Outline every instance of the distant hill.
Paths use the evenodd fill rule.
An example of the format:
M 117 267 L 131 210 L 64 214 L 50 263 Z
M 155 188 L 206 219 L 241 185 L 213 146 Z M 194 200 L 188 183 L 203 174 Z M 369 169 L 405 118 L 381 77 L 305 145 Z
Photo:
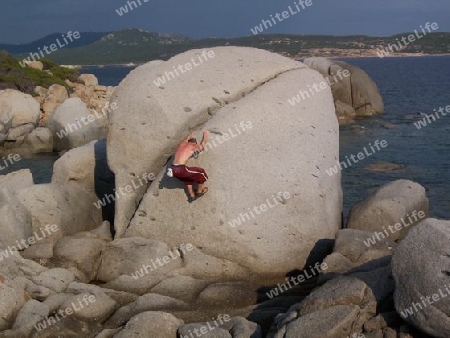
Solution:
M 401 34 L 389 37 L 372 37 L 360 35 L 350 36 L 302 35 L 277 34 L 257 35 L 235 38 L 211 38 L 195 40 L 188 37 L 148 32 L 141 29 L 128 29 L 110 33 L 82 33 L 82 36 L 90 34 L 102 34 L 102 37 L 88 44 L 85 39 L 77 48 L 74 44 L 68 48 L 63 48 L 47 56 L 58 63 L 65 64 L 88 65 L 142 63 L 157 59 L 166 60 L 175 55 L 193 48 L 203 49 L 218 46 L 246 46 L 269 50 L 296 59 L 300 59 L 312 56 L 337 57 L 350 57 L 371 56 L 376 57 L 379 49 L 396 42 L 396 38 L 402 38 L 410 33 Z M 442 33 L 438 32 L 430 34 L 410 44 L 400 52 L 395 52 L 390 56 L 433 54 L 450 54 L 450 33 Z M 32 45 L 37 47 L 45 44 L 42 39 Z M 49 43 L 55 40 L 53 36 L 48 39 Z M 92 40 L 96 39 L 93 35 Z
M 107 64 L 138 63 L 153 59 L 168 58 L 193 47 L 194 40 L 181 36 L 174 36 L 163 34 L 153 33 L 138 29 L 128 29 L 104 35 L 101 39 L 89 45 L 71 49 L 67 49 L 63 48 L 47 56 L 60 64 L 93 64 Z
M 48 46 L 55 43 L 55 42 L 58 37 L 62 43 L 62 34 L 66 35 L 67 32 L 63 33 L 54 33 L 46 36 L 30 43 L 17 45 L 7 44 L 0 44 L 0 50 L 4 50 L 13 55 L 18 56 L 23 54 L 27 54 L 33 52 L 37 52 L 39 47 Z M 75 48 L 91 44 L 101 39 L 104 35 L 110 32 L 80 32 L 80 39 L 75 39 L 71 42 L 64 48 Z

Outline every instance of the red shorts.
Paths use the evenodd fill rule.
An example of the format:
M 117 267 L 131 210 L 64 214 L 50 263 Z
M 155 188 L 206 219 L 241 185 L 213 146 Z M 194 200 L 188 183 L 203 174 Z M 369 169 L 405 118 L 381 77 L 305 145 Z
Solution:
M 172 165 L 173 177 L 176 177 L 186 185 L 191 185 L 195 183 L 202 184 L 208 179 L 208 176 L 204 169 L 197 167 L 190 167 L 183 165 Z

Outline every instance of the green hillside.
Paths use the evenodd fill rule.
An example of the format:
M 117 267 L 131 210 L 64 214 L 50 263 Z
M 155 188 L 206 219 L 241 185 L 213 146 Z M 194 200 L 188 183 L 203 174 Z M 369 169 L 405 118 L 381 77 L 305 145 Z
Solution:
M 59 84 L 65 86 L 70 89 L 64 81 L 68 79 L 75 82 L 79 74 L 77 70 L 70 69 L 59 66 L 50 60 L 44 59 L 39 60 L 44 64 L 44 71 L 34 69 L 29 67 L 22 67 L 17 59 L 11 55 L 3 51 L 0 51 L 0 90 L 9 88 L 19 90 L 25 93 L 32 94 L 34 89 L 37 85 L 47 88 L 53 84 Z
M 48 56 L 59 64 L 108 64 L 139 63 L 154 59 L 167 58 L 192 48 L 193 40 L 183 37 L 165 37 L 158 34 L 136 29 L 129 29 L 105 35 L 101 40 L 97 41 L 90 45 L 85 46 L 72 49 L 61 49 Z

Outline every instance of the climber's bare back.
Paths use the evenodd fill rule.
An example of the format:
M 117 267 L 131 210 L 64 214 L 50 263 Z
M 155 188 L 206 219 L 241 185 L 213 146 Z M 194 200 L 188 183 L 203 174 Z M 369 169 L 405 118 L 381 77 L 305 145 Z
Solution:
M 183 143 L 180 143 L 175 153 L 173 163 L 176 164 L 181 164 L 185 165 L 188 161 L 189 159 L 194 153 L 195 152 L 199 150 L 199 145 L 194 143 L 185 142 L 181 142 Z

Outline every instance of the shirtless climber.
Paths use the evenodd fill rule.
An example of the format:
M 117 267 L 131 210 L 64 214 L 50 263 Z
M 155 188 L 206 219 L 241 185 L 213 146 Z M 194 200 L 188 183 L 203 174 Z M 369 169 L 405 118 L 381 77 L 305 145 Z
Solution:
M 199 167 L 189 167 L 185 165 L 192 156 L 204 150 L 209 133 L 208 131 L 204 131 L 202 140 L 200 144 L 197 144 L 197 140 L 194 136 L 195 132 L 191 132 L 188 137 L 181 142 L 178 147 L 175 154 L 172 166 L 169 170 L 169 174 L 171 169 L 172 176 L 177 178 L 184 183 L 187 187 L 189 195 L 189 202 L 191 202 L 208 192 L 208 188 L 202 186 L 208 178 L 208 176 L 204 169 Z M 197 190 L 194 194 L 193 184 L 197 182 Z

